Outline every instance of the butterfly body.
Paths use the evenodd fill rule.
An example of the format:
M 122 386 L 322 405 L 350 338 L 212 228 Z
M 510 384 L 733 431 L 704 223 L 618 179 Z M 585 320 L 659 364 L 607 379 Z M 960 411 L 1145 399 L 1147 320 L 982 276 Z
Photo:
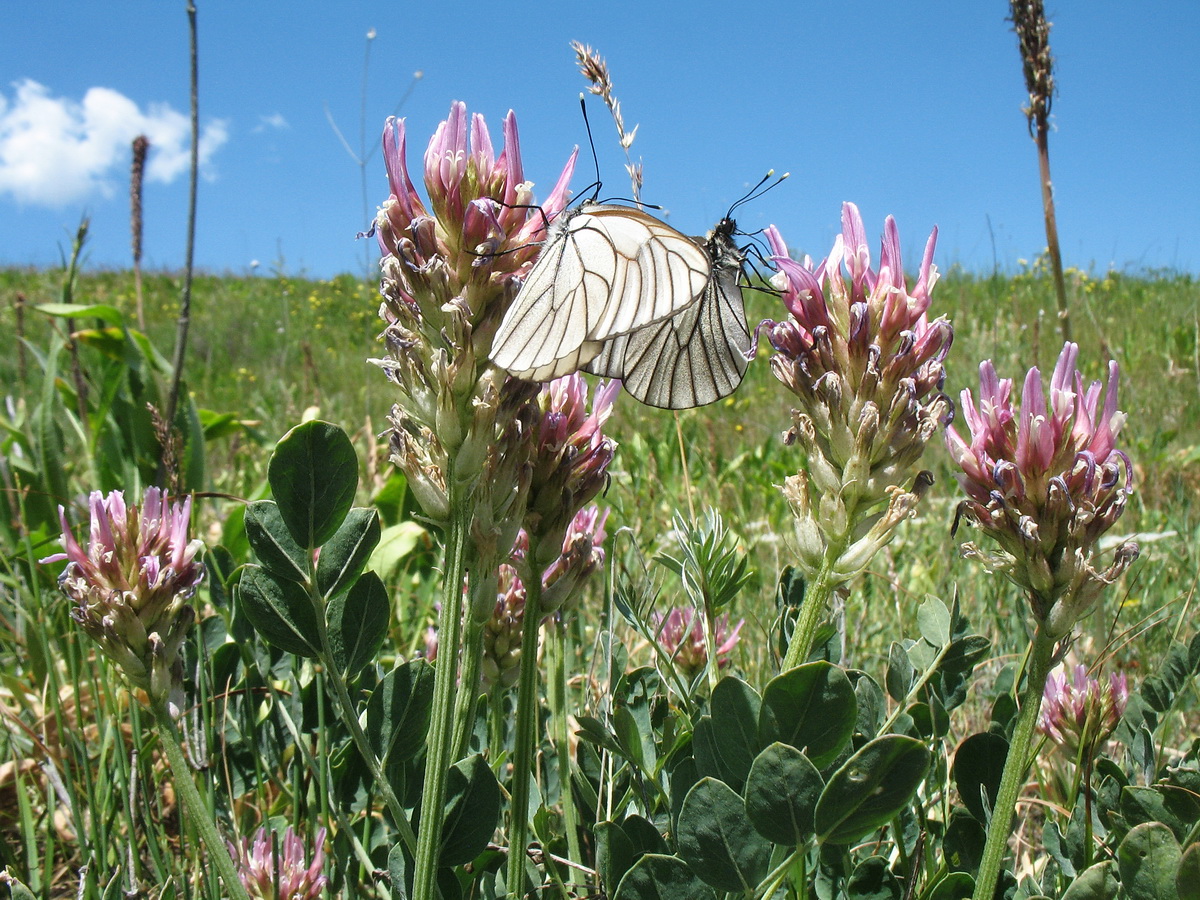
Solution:
M 515 376 L 529 381 L 546 381 L 580 369 L 601 353 L 607 342 L 666 319 L 694 304 L 706 290 L 712 275 L 712 263 L 706 249 L 653 216 L 635 208 L 587 202 L 560 215 L 550 227 L 545 246 L 499 326 L 492 344 L 491 360 Z

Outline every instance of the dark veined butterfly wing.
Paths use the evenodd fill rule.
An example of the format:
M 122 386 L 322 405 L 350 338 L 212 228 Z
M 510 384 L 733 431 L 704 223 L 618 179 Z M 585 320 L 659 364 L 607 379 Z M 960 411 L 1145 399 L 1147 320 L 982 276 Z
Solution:
M 728 216 L 713 229 L 701 245 L 711 264 L 711 275 L 698 302 L 665 320 L 610 340 L 584 370 L 600 376 L 622 378 L 625 389 L 640 402 L 659 408 L 684 409 L 707 405 L 728 395 L 738 387 L 746 371 L 752 340 L 746 321 L 741 282 L 745 254 L 733 240 L 736 224 Z
M 709 284 L 712 266 L 708 254 L 696 242 L 640 209 L 622 206 L 587 204 L 563 212 L 550 227 L 546 243 L 500 324 L 492 343 L 491 360 L 517 378 L 543 382 L 576 371 L 599 354 L 606 341 L 670 317 L 695 302 Z

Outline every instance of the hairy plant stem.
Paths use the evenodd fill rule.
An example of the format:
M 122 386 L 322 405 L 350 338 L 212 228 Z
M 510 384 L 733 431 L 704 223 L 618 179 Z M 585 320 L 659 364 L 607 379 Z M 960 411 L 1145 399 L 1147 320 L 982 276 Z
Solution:
M 817 627 L 834 589 L 842 581 L 834 574 L 834 568 L 848 544 L 848 537 L 829 544 L 826 548 L 821 567 L 813 581 L 807 585 L 799 616 L 793 631 L 781 671 L 787 671 L 806 662 L 811 652 Z
M 1051 666 L 1056 641 L 1046 636 L 1040 625 L 1033 638 L 1022 700 L 1006 759 L 998 792 L 987 831 L 987 837 L 972 900 L 992 900 L 1002 864 L 1006 855 L 1016 803 L 1030 762 L 1030 748 L 1035 725 L 1039 714 L 1045 685 Z
M 464 606 L 463 594 L 466 548 L 473 511 L 468 493 L 464 493 L 464 485 L 451 474 L 448 487 L 450 518 L 447 524 L 443 569 L 443 595 L 439 623 L 439 655 L 435 668 L 434 695 L 426 751 L 426 764 L 421 806 L 422 813 L 414 867 L 413 900 L 437 900 L 436 878 L 444 819 L 445 794 L 453 746 L 456 704 L 459 648 L 461 644 Z
M 195 784 L 192 772 L 184 757 L 175 723 L 164 700 L 152 701 L 151 706 L 161 743 L 173 775 L 173 785 L 182 803 L 184 812 L 190 819 L 200 836 L 208 852 L 209 858 L 215 867 L 230 900 L 249 900 L 249 896 L 241 881 L 228 849 L 208 811 Z
M 510 821 L 508 847 L 507 894 L 514 899 L 524 896 L 526 847 L 528 843 L 528 809 L 540 705 L 537 660 L 542 613 L 542 587 L 540 573 L 530 571 L 531 566 L 525 566 L 521 576 L 526 588 L 516 714 L 510 808 Z M 537 559 L 537 541 L 531 535 L 526 560 Z
M 466 755 L 473 728 L 479 694 L 480 676 L 486 622 L 477 621 L 473 607 L 468 614 L 463 643 L 460 679 L 454 714 L 453 758 L 460 759 Z

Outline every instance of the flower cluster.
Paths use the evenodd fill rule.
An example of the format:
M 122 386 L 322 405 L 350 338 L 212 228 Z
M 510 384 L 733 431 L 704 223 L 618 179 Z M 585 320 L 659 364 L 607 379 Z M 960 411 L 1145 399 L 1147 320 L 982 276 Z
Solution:
M 780 233 L 773 227 L 766 229 L 777 273 L 772 280 L 790 315 L 784 322 L 765 322 L 773 349 L 772 372 L 799 400 L 785 441 L 800 444 L 807 457 L 807 469 L 789 478 L 783 489 L 798 521 L 801 566 L 811 574 L 826 565 L 832 582 L 843 583 L 862 571 L 902 520 L 911 514 L 928 481 L 914 469 L 928 442 L 949 415 L 950 402 L 941 391 L 945 376 L 943 364 L 954 334 L 945 317 L 929 321 L 927 311 L 938 272 L 932 264 L 936 228 L 928 240 L 916 283 L 909 289 L 902 266 L 898 232 L 893 218 L 886 219 L 878 272 L 872 268 L 861 215 L 853 204 L 845 203 L 842 212 L 843 229 L 827 258 L 818 265 L 791 259 Z
M 689 680 L 693 678 L 706 668 L 709 657 L 701 615 L 691 606 L 673 607 L 667 614 L 655 613 L 654 618 L 658 642 L 669 655 L 676 668 Z M 725 668 L 729 663 L 732 651 L 738 642 L 744 620 L 740 620 L 731 630 L 729 613 L 725 613 L 715 619 L 713 625 L 714 654 L 718 668 Z
M 506 385 L 506 374 L 487 364 L 492 335 L 518 288 L 520 277 L 532 262 L 547 224 L 564 208 L 575 156 L 571 156 L 549 198 L 535 209 L 531 184 L 524 179 L 515 118 L 510 112 L 504 123 L 505 147 L 496 157 L 484 119 L 474 114 L 469 123 L 465 106 L 457 102 L 433 135 L 424 158 L 424 181 L 429 200 L 428 208 L 415 190 L 405 164 L 406 137 L 404 122 L 389 121 L 384 133 L 384 153 L 391 193 L 376 217 L 376 233 L 383 253 L 380 314 L 387 325 L 382 335 L 389 354 L 376 362 L 399 389 L 399 398 L 390 415 L 392 460 L 401 469 L 427 517 L 438 524 L 448 521 L 452 487 L 469 493 L 481 480 L 493 484 L 497 519 L 511 518 L 515 472 L 510 470 L 489 472 L 487 468 L 519 456 L 504 445 L 524 440 L 524 430 L 505 427 L 504 417 L 514 415 L 531 396 L 527 386 Z
M 964 544 L 964 553 L 1003 574 L 1028 591 L 1033 615 L 1049 638 L 1067 637 L 1076 622 L 1091 609 L 1101 591 L 1121 574 L 1139 553 L 1136 543 L 1126 541 L 1106 568 L 1097 567 L 1098 541 L 1123 512 L 1132 488 L 1132 469 L 1128 457 L 1116 447 L 1116 439 L 1127 417 L 1117 409 L 1118 365 L 1109 363 L 1107 390 L 1097 380 L 1086 387 L 1076 367 L 1078 347 L 1068 342 L 1061 352 L 1050 382 L 1048 403 L 1039 369 L 1031 368 L 1024 381 L 1019 406 L 1013 401 L 1013 380 L 999 378 L 990 360 L 981 364 L 978 404 L 967 389 L 962 392 L 963 417 L 971 433 L 969 442 L 952 427 L 946 433 L 947 447 L 962 471 L 959 480 L 968 497 L 961 505 L 962 515 L 1000 545 L 999 553 L 985 553 L 973 543 Z
M 124 673 L 132 684 L 146 691 L 154 702 L 170 702 L 178 708 L 182 683 L 181 646 L 196 616 L 189 602 L 205 572 L 199 558 L 204 546 L 201 540 L 188 540 L 191 498 L 171 504 L 162 490 L 153 486 L 146 491 L 141 507 L 126 504 L 123 491 L 90 494 L 90 536 L 85 549 L 77 542 L 66 519 L 65 510 L 60 506 L 63 552 L 43 559 L 41 563 L 68 561 L 59 579 L 60 588 L 75 604 L 70 615 Z
M 1105 682 L 1089 676 L 1086 667 L 1081 664 L 1074 668 L 1073 677 L 1069 681 L 1064 671 L 1052 672 L 1046 682 L 1038 729 L 1068 753 L 1075 754 L 1082 748 L 1089 757 L 1098 745 L 1114 731 L 1124 712 L 1129 696 L 1127 681 L 1124 673 L 1114 673 Z
M 603 546 L 608 512 L 593 505 L 580 510 L 571 521 L 561 546 L 561 554 L 540 574 L 543 590 L 541 601 L 542 611 L 548 615 L 560 610 L 576 596 L 586 579 L 601 567 L 605 557 Z M 526 588 L 516 566 L 505 564 L 500 566 L 494 610 L 485 627 L 482 672 L 483 687 L 486 691 L 493 686 L 510 687 L 518 677 L 523 635 Z M 525 562 L 528 549 L 528 536 L 521 531 L 512 557 L 519 566 Z
M 621 384 L 615 380 L 600 384 L 594 393 L 589 412 L 587 384 L 580 374 L 574 373 L 552 381 L 541 390 L 537 399 L 540 416 L 533 426 L 532 467 L 527 511 L 523 523 L 533 549 L 532 566 L 540 569 L 553 563 L 563 549 L 578 512 L 607 485 L 607 470 L 615 451 L 616 443 L 602 432 L 610 415 Z
M 283 833 L 281 846 L 274 846 L 278 832 L 268 832 L 266 828 L 260 828 L 253 839 L 243 839 L 237 843 L 227 843 L 237 866 L 239 877 L 248 894 L 255 900 L 319 900 L 329 879 L 323 874 L 325 829 L 320 827 L 316 833 L 315 846 L 311 864 L 306 864 L 306 848 L 301 838 L 289 824 Z

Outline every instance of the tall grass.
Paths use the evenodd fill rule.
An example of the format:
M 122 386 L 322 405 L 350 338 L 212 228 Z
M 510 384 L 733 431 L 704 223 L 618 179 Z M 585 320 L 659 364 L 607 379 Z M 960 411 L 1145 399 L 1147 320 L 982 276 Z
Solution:
M 38 896 L 74 896 L 84 867 L 85 896 L 161 884 L 164 896 L 221 896 L 214 879 L 203 880 L 193 835 L 179 825 L 176 799 L 159 776 L 164 765 L 138 707 L 81 640 L 59 597 L 21 565 L 36 553 L 32 546 L 0 548 L 0 864 L 17 864 Z M 1200 285 L 1180 273 L 1100 274 L 1067 270 L 1077 315 L 1073 327 L 1091 378 L 1110 355 L 1122 365 L 1121 407 L 1130 413 L 1126 436 L 1137 473 L 1136 495 L 1119 529 L 1143 534 L 1143 555 L 1118 597 L 1086 622 L 1079 640 L 1093 659 L 1105 646 L 1134 677 L 1172 641 L 1189 635 L 1200 556 Z M 210 489 L 244 498 L 262 495 L 267 458 L 276 439 L 314 408 L 355 437 L 370 497 L 384 486 L 390 469 L 377 437 L 391 401 L 385 378 L 365 360 L 378 354 L 375 289 L 349 276 L 321 282 L 293 276 L 243 277 L 200 274 L 192 285 L 197 301 L 185 375 L 199 407 L 234 414 L 237 422 L 208 444 Z M 611 431 L 620 445 L 604 502 L 612 507 L 612 557 L 618 566 L 636 567 L 667 545 L 674 511 L 716 506 L 734 530 L 755 574 L 732 611 L 747 623 L 734 665 L 749 672 L 769 668 L 776 579 L 790 557 L 789 512 L 776 486 L 803 463 L 778 437 L 789 421 L 789 402 L 760 358 L 737 394 L 713 407 L 671 414 L 619 400 Z M 328 752 L 345 738 L 318 688 L 319 670 L 288 656 L 229 643 L 218 580 L 211 579 L 210 604 L 192 661 L 201 691 L 189 716 L 189 751 L 219 817 L 245 835 L 263 818 L 278 816 L 299 824 L 309 808 L 326 809 L 331 792 L 362 790 L 347 756 Z M 1024 645 L 1013 588 L 960 562 L 949 534 L 958 496 L 946 454 L 939 449 L 925 459 L 936 479 L 920 521 L 905 526 L 846 605 L 847 631 L 855 636 L 845 664 L 879 671 L 901 620 L 911 622 L 927 593 L 948 599 L 956 592 L 976 627 L 993 638 L 999 661 Z M 1002 375 L 1016 376 L 1031 362 L 1050 367 L 1059 350 L 1052 284 L 1039 262 L 1012 276 L 980 277 L 952 268 L 935 291 L 934 312 L 951 315 L 957 331 L 945 390 L 954 397 L 975 378 L 974 361 L 991 357 Z M 61 322 L 32 311 L 59 296 L 60 271 L 0 270 L 0 379 L 9 416 L 40 389 L 19 368 L 15 300 L 27 297 L 24 328 L 29 349 L 41 348 Z M 385 654 L 408 658 L 423 646 L 437 588 L 431 553 L 418 552 L 391 579 L 395 611 Z M 179 283 L 173 273 L 150 272 L 142 279 L 148 334 L 157 347 L 170 346 Z M 112 304 L 134 321 L 135 283 L 125 271 L 82 275 L 75 287 L 76 302 Z M 580 656 L 571 684 L 583 709 L 589 701 L 596 617 L 578 617 L 571 626 Z M 214 500 L 199 511 L 209 545 L 237 540 L 227 522 L 236 504 Z M 662 606 L 678 602 L 679 585 L 651 563 Z M 780 315 L 769 296 L 750 296 L 750 319 Z M 356 831 L 374 865 L 383 865 L 367 819 Z M 295 753 L 289 720 L 312 746 Z M 956 729 L 977 727 L 985 712 L 976 707 Z M 240 663 L 250 675 L 241 681 L 220 680 Z M 347 881 L 368 878 L 365 859 Z M 1144 631 L 1133 645 L 1121 636 Z M 627 634 L 635 658 L 643 649 Z

